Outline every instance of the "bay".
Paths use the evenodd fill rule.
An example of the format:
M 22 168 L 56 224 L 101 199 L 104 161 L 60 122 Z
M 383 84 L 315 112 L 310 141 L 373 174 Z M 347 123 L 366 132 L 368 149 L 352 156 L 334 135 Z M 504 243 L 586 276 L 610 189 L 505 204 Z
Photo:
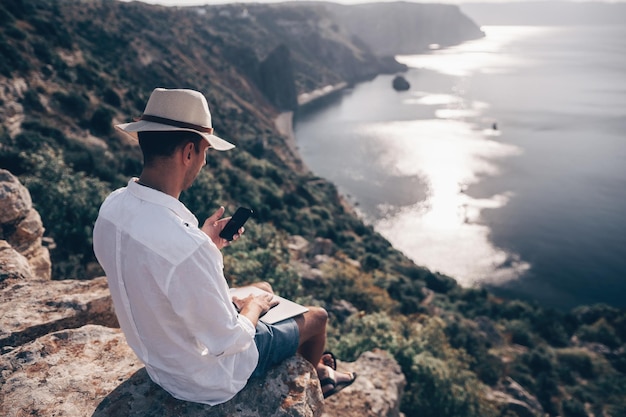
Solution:
M 338 99 L 315 111 L 297 115 L 295 134 L 300 153 L 311 171 L 334 182 L 373 227 L 418 264 L 454 277 L 463 286 L 485 286 L 499 295 L 537 301 L 543 305 L 562 308 L 601 302 L 624 308 L 626 302 L 626 26 L 531 27 L 488 26 L 485 38 L 425 54 L 397 57 L 412 68 L 404 75 L 412 88 L 399 93 L 391 88 L 392 75 L 383 75 L 345 91 Z

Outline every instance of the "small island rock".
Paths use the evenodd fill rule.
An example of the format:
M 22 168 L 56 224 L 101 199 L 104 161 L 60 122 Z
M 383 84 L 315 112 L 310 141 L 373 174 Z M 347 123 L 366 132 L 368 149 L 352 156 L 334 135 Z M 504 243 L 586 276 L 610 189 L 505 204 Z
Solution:
M 410 88 L 410 84 L 403 76 L 399 75 L 398 75 L 394 77 L 392 84 L 393 88 L 397 91 L 405 91 L 409 89 Z

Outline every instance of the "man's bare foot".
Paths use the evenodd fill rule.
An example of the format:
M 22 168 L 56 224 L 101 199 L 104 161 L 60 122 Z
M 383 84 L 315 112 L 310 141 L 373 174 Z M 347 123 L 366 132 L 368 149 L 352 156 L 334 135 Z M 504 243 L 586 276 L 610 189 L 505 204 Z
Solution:
M 317 367 L 318 378 L 320 379 L 320 383 L 324 397 L 325 398 L 338 392 L 353 383 L 356 378 L 356 373 L 350 372 L 340 372 L 334 370 L 330 367 L 321 363 Z
M 337 364 L 336 359 L 333 353 L 328 351 L 324 352 L 319 362 L 335 370 L 337 369 Z

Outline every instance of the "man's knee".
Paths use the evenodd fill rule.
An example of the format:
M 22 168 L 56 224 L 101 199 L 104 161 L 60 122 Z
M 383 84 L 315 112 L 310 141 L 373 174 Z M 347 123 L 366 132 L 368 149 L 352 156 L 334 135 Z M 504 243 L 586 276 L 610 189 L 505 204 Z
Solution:
M 252 284 L 252 285 L 265 291 L 273 294 L 273 290 L 270 283 L 265 281 L 260 281 Z
M 306 341 L 313 337 L 325 332 L 328 319 L 328 314 L 325 309 L 318 307 L 308 307 L 309 311 L 295 318 L 297 324 L 300 332 L 301 342 Z
M 318 329 L 326 327 L 328 320 L 328 313 L 324 308 L 320 307 L 309 307 L 309 312 L 308 312 L 311 316 L 311 321 L 313 322 L 313 326 Z

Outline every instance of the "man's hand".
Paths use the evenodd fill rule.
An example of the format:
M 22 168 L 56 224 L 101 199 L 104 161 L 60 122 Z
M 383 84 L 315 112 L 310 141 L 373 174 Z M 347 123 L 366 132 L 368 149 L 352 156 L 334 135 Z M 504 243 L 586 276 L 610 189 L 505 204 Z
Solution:
M 212 215 L 208 218 L 206 220 L 201 228 L 202 231 L 209 236 L 219 250 L 228 245 L 230 242 L 220 237 L 219 234 L 222 230 L 230 218 L 231 217 L 221 218 L 225 212 L 225 208 L 222 206 Z M 237 240 L 244 232 L 244 228 L 242 226 L 233 238 L 233 241 Z
M 255 327 L 259 318 L 273 307 L 279 304 L 279 300 L 274 298 L 272 294 L 264 293 L 265 294 L 254 295 L 250 295 L 242 299 L 235 297 L 231 299 L 241 314 L 247 317 Z

